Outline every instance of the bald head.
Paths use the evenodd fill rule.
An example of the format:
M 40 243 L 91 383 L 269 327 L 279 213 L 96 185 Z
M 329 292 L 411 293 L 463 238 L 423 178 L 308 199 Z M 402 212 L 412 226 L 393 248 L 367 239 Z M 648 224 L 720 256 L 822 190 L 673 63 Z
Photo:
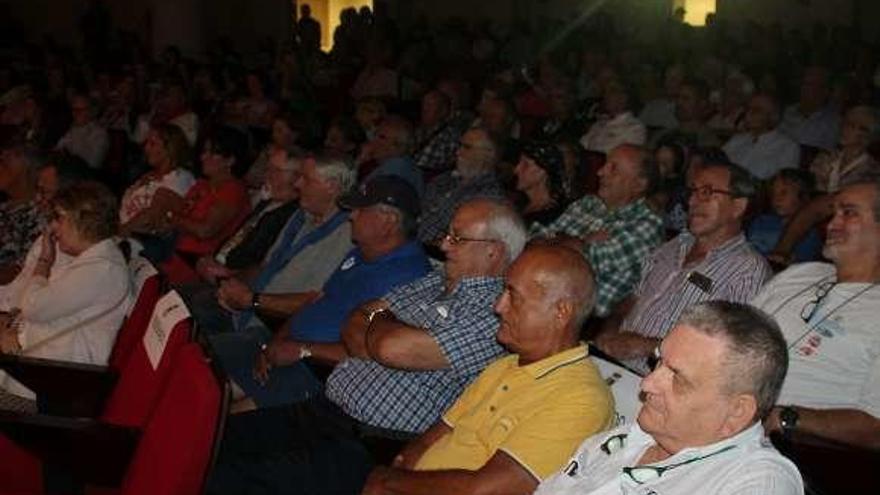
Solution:
M 497 340 L 511 351 L 519 355 L 521 364 L 537 361 L 561 352 L 577 344 L 580 326 L 592 310 L 594 298 L 594 282 L 591 269 L 580 253 L 561 246 L 528 246 L 509 268 L 506 277 L 505 289 L 495 307 L 501 321 Z
M 546 297 L 554 301 L 572 301 L 576 309 L 572 323 L 575 329 L 579 329 L 591 312 L 595 301 L 595 284 L 592 270 L 581 253 L 569 248 L 560 246 L 543 245 L 529 247 L 520 258 L 528 256 L 526 260 L 534 264 L 532 269 L 536 282 L 544 288 Z

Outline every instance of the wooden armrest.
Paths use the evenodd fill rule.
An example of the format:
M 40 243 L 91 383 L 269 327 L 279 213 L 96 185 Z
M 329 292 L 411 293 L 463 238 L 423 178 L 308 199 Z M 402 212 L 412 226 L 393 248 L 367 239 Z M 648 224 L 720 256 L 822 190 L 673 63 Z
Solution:
M 65 467 L 86 482 L 107 486 L 118 486 L 121 482 L 135 449 L 141 432 L 134 428 L 113 425 L 86 418 L 72 418 L 5 411 L 0 411 L 0 431 L 23 448 L 40 458 L 43 462 Z
M 0 354 L 0 368 L 35 393 L 41 411 L 50 415 L 93 417 L 99 414 L 118 377 L 116 372 L 105 366 L 60 361 L 31 357 Z

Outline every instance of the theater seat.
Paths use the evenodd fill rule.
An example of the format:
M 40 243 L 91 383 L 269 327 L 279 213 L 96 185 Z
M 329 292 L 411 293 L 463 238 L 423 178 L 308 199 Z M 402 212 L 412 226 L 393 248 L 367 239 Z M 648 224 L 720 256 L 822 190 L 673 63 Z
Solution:
M 164 392 L 144 431 L 121 487 L 121 493 L 125 495 L 196 495 L 201 493 L 209 469 L 213 463 L 227 411 L 229 394 L 227 382 L 215 367 L 211 366 L 199 344 L 191 343 L 180 350 L 174 369 L 174 378 Z
M 108 361 L 109 368 L 119 371 L 124 367 L 127 360 L 137 346 L 138 341 L 143 337 L 157 302 L 162 292 L 162 280 L 158 271 L 149 260 L 135 254 L 129 263 L 135 293 L 138 296 L 118 334 Z
M 131 355 L 127 360 L 125 368 L 120 371 L 120 377 L 106 404 L 100 417 L 105 422 L 116 425 L 142 427 L 155 406 L 156 400 L 170 378 L 172 367 L 177 353 L 190 339 L 192 331 L 192 320 L 190 312 L 176 291 L 170 291 L 158 301 L 144 333 Z
M 40 427 L 44 432 L 43 439 L 57 439 L 65 447 L 43 452 L 43 456 L 77 474 L 88 484 L 85 491 L 89 494 L 149 494 L 194 495 L 201 493 L 207 474 L 215 459 L 228 409 L 230 395 L 228 382 L 216 366 L 212 366 L 199 344 L 187 343 L 179 349 L 171 366 L 174 377 L 163 391 L 143 430 L 68 418 L 38 418 L 23 424 L 17 433 Z M 4 473 L 10 476 L 0 478 L 0 494 L 41 494 L 40 468 L 32 462 L 21 464 L 7 463 L 6 454 L 15 454 L 21 450 L 4 439 L 0 439 L 0 452 L 3 456 Z M 15 414 L 0 412 L 0 417 L 7 417 Z M 29 469 L 27 473 L 13 470 L 23 468 Z

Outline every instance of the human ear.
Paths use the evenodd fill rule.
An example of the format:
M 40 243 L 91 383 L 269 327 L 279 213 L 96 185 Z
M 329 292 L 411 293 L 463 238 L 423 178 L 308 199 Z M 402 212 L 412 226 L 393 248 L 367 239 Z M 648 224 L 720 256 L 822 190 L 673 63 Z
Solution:
M 721 430 L 725 437 L 734 435 L 747 428 L 755 419 L 757 411 L 757 400 L 753 395 L 742 393 L 735 395 L 729 399 L 725 420 Z

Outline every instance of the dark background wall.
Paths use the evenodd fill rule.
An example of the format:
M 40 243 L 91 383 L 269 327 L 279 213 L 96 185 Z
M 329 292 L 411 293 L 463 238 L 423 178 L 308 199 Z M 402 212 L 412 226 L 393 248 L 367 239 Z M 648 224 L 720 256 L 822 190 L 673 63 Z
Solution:
M 289 35 L 289 22 L 292 18 L 292 2 L 288 0 L 104 0 L 116 25 L 139 34 L 157 51 L 170 42 L 176 44 L 187 54 L 198 57 L 210 40 L 222 35 L 229 36 L 245 49 L 254 46 L 259 40 L 269 36 L 279 39 Z M 503 29 L 509 29 L 517 19 L 534 24 L 551 20 L 567 22 L 589 9 L 596 7 L 639 33 L 648 33 L 670 12 L 673 0 L 387 0 L 390 12 L 404 25 L 421 17 L 432 20 L 456 17 L 472 20 L 484 18 Z M 766 24 L 778 22 L 787 27 L 809 28 L 815 22 L 854 27 L 870 41 L 880 40 L 880 24 L 869 21 L 880 18 L 880 0 L 718 0 L 718 16 L 736 23 L 755 21 Z M 3 8 L 8 22 L 16 22 L 32 39 L 47 33 L 68 43 L 77 39 L 77 21 L 91 0 L 8 0 Z

